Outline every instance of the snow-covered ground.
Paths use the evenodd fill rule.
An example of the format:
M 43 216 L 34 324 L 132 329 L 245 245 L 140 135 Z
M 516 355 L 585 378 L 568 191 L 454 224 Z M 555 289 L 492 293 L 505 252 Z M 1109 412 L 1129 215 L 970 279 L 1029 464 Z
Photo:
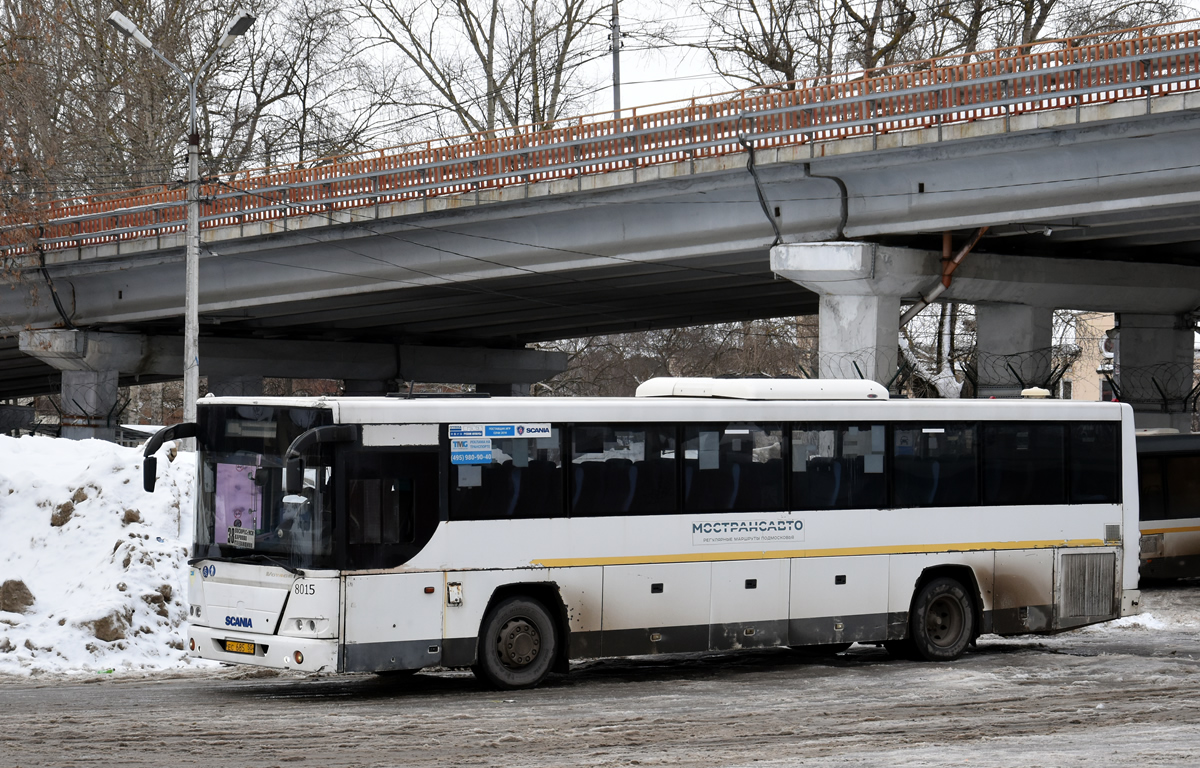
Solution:
M 0 437 L 0 586 L 0 674 L 16 675 L 113 673 L 194 666 L 183 653 L 183 623 L 186 618 L 186 548 L 191 536 L 191 491 L 195 456 L 165 448 L 159 455 L 158 484 L 152 495 L 143 491 L 141 451 L 95 440 L 74 441 L 40 437 Z

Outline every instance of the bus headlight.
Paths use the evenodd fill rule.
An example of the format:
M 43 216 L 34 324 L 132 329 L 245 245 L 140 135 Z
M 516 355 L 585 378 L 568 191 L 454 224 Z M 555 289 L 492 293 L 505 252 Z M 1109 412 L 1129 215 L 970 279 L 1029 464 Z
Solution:
M 304 657 L 301 651 L 298 650 L 293 653 L 293 658 L 296 664 L 299 665 L 303 664 Z

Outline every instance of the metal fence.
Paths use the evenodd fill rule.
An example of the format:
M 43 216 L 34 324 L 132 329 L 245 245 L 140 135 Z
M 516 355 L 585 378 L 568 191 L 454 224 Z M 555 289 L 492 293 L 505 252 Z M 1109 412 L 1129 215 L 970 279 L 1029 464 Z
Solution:
M 792 146 L 942 126 L 1143 98 L 1149 111 L 1151 97 L 1200 89 L 1200 32 L 1193 21 L 925 61 L 739 91 L 725 96 L 636 109 L 618 119 L 594 116 L 326 159 L 307 167 L 294 165 L 228 174 L 204 180 L 200 227 L 212 228 L 390 203 L 430 196 L 460 194 L 746 152 L 739 139 L 748 139 L 756 149 Z M 32 219 L 6 220 L 0 228 L 0 249 L 12 255 L 37 249 L 47 251 L 184 232 L 186 221 L 185 189 L 161 186 L 127 192 L 57 201 L 40 206 Z

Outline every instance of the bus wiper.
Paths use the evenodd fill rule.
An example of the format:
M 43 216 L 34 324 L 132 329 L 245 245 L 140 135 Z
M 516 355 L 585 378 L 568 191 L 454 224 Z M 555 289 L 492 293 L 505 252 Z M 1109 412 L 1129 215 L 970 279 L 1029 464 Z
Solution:
M 221 559 L 227 562 L 244 563 L 267 563 L 275 565 L 284 569 L 290 573 L 301 577 L 305 577 L 304 572 L 280 559 L 261 553 L 255 553 L 247 555 L 235 556 Z

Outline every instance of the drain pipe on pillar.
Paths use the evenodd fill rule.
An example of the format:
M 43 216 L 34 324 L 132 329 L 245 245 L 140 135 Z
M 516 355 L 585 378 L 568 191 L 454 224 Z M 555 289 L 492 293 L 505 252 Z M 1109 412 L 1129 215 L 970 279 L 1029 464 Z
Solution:
M 985 226 L 979 228 L 962 248 L 951 258 L 951 233 L 947 231 L 943 233 L 942 275 L 940 281 L 922 295 L 920 299 L 901 316 L 899 324 L 902 328 L 920 312 L 934 301 L 946 290 L 950 287 L 953 273 L 968 253 L 972 250 L 989 228 Z

